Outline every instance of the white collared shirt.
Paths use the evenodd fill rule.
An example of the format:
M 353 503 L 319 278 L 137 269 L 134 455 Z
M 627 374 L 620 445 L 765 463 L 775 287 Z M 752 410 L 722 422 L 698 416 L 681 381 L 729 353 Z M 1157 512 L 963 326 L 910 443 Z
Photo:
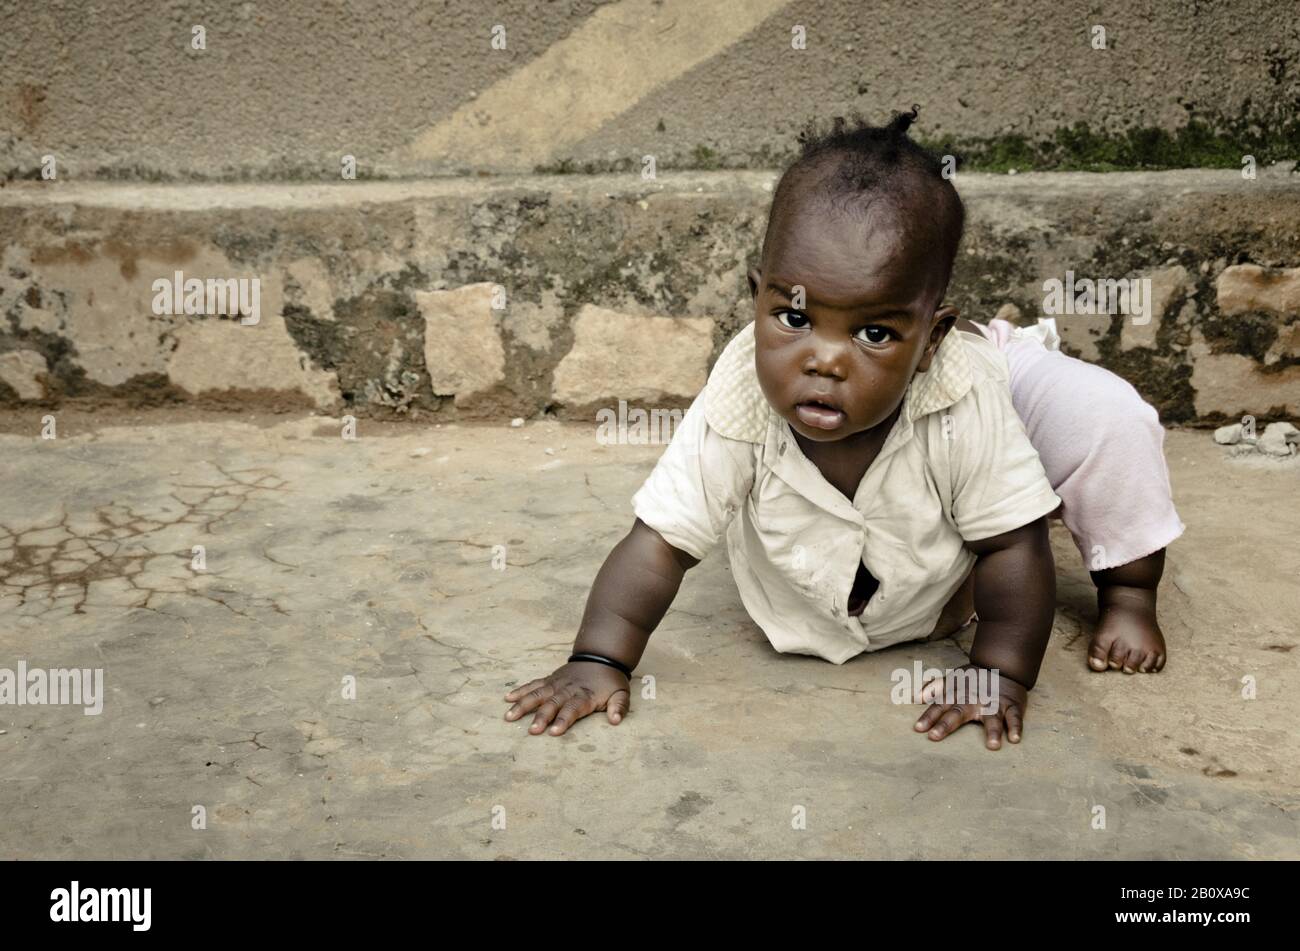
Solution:
M 751 322 L 729 342 L 655 467 L 632 501 L 636 516 L 676 548 L 702 560 L 724 536 L 741 601 L 777 651 L 815 655 L 838 664 L 859 653 L 930 635 L 945 604 L 967 576 L 977 557 L 962 544 L 1010 531 L 1053 511 L 1059 503 L 1011 401 L 1005 357 L 985 338 L 954 330 L 945 335 L 928 372 L 915 375 L 904 396 L 902 411 L 850 502 L 803 454 L 788 423 L 770 407 L 760 389 L 754 365 L 754 326 Z M 880 584 L 862 614 L 849 616 L 848 603 L 859 560 Z

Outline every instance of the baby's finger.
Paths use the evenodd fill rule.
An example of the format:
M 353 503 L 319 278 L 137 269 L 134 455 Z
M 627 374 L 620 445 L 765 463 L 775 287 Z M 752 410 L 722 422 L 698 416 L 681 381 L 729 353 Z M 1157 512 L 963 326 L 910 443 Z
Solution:
M 546 679 L 534 679 L 522 685 L 515 687 L 505 694 L 504 701 L 512 702 L 522 695 L 546 683 Z
M 505 718 L 513 721 L 532 711 L 554 694 L 554 688 L 547 681 L 535 681 L 539 686 L 521 697 L 506 713 Z
M 986 748 L 993 750 L 1001 749 L 1004 723 L 1001 713 L 981 717 L 986 733 Z
M 940 700 L 942 695 L 944 681 L 939 678 L 932 678 L 923 684 L 920 693 L 920 698 L 922 702 L 932 703 Z
M 943 676 L 930 679 L 922 690 L 922 701 L 950 705 L 948 687 L 949 681 Z
M 1021 736 L 1023 723 L 1021 710 L 1018 706 L 1012 705 L 1007 707 L 1004 713 L 1007 729 L 1007 736 L 1010 742 L 1015 743 L 1019 743 Z
M 568 694 L 564 696 L 554 695 L 544 701 L 537 709 L 537 713 L 529 728 L 529 732 L 534 735 L 542 732 L 555 716 Z
M 608 701 L 606 706 L 607 718 L 611 724 L 618 724 L 627 714 L 630 704 L 630 695 L 628 691 L 622 690 L 615 692 Z
M 937 741 L 942 739 L 968 721 L 969 717 L 962 706 L 953 706 L 941 717 L 939 721 L 927 734 L 930 739 Z
M 562 735 L 571 724 L 591 713 L 594 705 L 589 695 L 576 695 L 571 697 L 564 703 L 550 728 L 551 735 Z
M 926 732 L 951 706 L 947 704 L 933 704 L 923 713 L 914 726 L 914 729 L 919 732 Z

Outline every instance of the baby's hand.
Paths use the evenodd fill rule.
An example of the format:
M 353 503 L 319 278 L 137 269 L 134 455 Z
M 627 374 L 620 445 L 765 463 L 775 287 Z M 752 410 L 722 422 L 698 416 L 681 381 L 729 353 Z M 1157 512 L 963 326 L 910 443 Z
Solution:
M 508 692 L 503 699 L 514 704 L 505 714 L 505 719 L 512 721 L 536 709 L 537 713 L 528 732 L 537 735 L 553 720 L 551 735 L 561 735 L 576 721 L 598 710 L 605 710 L 610 724 L 619 724 L 630 708 L 629 679 L 618 670 L 601 663 L 589 662 L 572 662 L 564 665 L 545 678 L 531 681 Z
M 922 715 L 913 728 L 920 732 L 928 731 L 930 740 L 939 741 L 967 722 L 982 720 L 986 733 L 986 747 L 991 750 L 1000 749 L 1004 728 L 1010 742 L 1018 744 L 1022 732 L 1023 718 L 1027 705 L 1028 690 L 1022 685 L 1005 676 L 998 676 L 998 711 L 984 716 L 980 703 L 957 704 L 942 702 L 944 679 L 932 679 L 923 686 L 921 695 L 923 700 L 936 700 Z M 967 664 L 957 670 L 979 669 L 975 665 Z

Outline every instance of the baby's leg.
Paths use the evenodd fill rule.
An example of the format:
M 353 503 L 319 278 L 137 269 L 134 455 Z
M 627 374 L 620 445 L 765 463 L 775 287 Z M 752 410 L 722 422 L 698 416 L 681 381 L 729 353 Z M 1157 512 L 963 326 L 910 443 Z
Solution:
M 1011 373 L 1012 400 L 1056 494 L 1062 498 L 1060 513 L 1098 588 L 1099 621 L 1089 649 L 1089 665 L 1095 670 L 1119 669 L 1128 672 L 1158 672 L 1168 655 L 1156 615 L 1156 591 L 1164 566 L 1164 548 L 1185 530 L 1173 507 L 1167 467 L 1163 455 L 1164 432 L 1155 410 L 1124 380 L 1108 370 L 1045 348 L 1038 340 L 1014 339 L 971 325 L 990 339 L 1001 337 Z
M 1157 672 L 1163 668 L 1167 654 L 1165 643 L 1157 622 L 1156 610 L 1157 588 L 1164 568 L 1165 552 L 1163 548 L 1152 554 L 1120 566 L 1090 573 L 1098 590 L 1099 624 L 1090 644 L 1089 663 L 1094 670 L 1121 669 L 1126 673 L 1141 672 Z

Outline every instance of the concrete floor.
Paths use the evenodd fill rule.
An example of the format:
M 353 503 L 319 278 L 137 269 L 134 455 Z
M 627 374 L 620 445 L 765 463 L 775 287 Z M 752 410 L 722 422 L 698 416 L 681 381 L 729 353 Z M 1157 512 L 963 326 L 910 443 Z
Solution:
M 359 439 L 344 442 L 335 420 L 182 416 L 175 413 L 58 414 L 58 439 L 39 439 L 41 410 L 0 416 L 0 667 L 103 667 L 107 700 L 99 717 L 68 707 L 0 706 L 0 858 L 527 857 L 874 857 L 1300 858 L 1300 748 L 1296 667 L 1300 520 L 1297 464 L 1252 465 L 1225 458 L 1206 432 L 1170 432 L 1167 444 L 1177 503 L 1189 530 L 1170 550 L 1161 607 L 1172 660 L 1158 677 L 1089 673 L 1083 654 L 1095 612 L 1086 574 L 1061 525 L 1054 525 L 1061 607 L 1022 743 L 989 753 L 974 725 L 937 745 L 910 729 L 920 708 L 890 705 L 891 670 L 960 662 L 955 642 L 906 645 L 841 665 L 775 653 L 743 612 L 721 551 L 691 572 L 637 672 L 655 675 L 657 699 L 639 700 L 617 728 L 597 714 L 561 738 L 528 736 L 525 721 L 504 722 L 503 692 L 564 662 L 595 570 L 631 522 L 629 498 L 658 455 L 657 447 L 598 447 L 591 427 L 531 422 L 525 427 L 359 423 Z M 192 545 L 205 545 L 207 571 L 191 571 Z M 1254 677 L 1259 698 L 1242 699 L 1242 677 Z M 505 570 L 493 570 L 493 545 L 506 545 Z M 341 697 L 346 675 L 356 677 L 356 700 Z M 194 806 L 205 807 L 206 829 L 191 828 Z M 1093 829 L 1094 806 L 1105 806 L 1106 829 Z M 806 829 L 791 828 L 796 807 L 806 810 Z

